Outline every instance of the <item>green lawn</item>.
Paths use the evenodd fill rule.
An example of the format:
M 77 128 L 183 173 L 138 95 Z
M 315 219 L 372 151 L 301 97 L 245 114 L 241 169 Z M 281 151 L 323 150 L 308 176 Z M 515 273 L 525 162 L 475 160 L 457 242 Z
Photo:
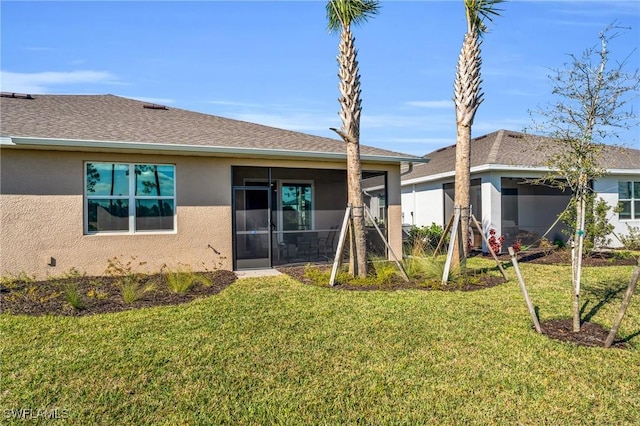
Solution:
M 619 334 L 630 339 L 630 350 L 579 347 L 551 340 L 534 332 L 512 268 L 510 283 L 476 292 L 404 291 L 351 292 L 303 285 L 285 277 L 239 280 L 218 295 L 184 305 L 86 317 L 33 317 L 0 315 L 2 358 L 0 384 L 2 424 L 15 422 L 20 409 L 43 410 L 50 414 L 57 408 L 68 424 L 383 424 L 638 424 L 640 413 L 640 295 L 635 295 Z M 583 301 L 590 320 L 610 327 L 633 268 L 629 267 L 586 268 Z M 522 270 L 542 320 L 570 316 L 570 267 L 523 265 Z

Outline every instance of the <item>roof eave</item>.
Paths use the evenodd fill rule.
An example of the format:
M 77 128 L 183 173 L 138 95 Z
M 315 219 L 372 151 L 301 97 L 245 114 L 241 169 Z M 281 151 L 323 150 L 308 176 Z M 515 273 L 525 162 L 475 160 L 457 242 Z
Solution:
M 497 164 L 484 164 L 486 165 L 475 166 L 470 168 L 470 173 L 479 173 L 497 171 L 518 171 L 539 172 L 543 173 L 552 171 L 549 167 L 524 166 L 520 166 Z M 402 181 L 402 186 L 415 184 L 435 181 L 455 176 L 455 171 L 448 171 L 432 175 L 419 177 Z
M 248 157 L 294 158 L 302 158 L 329 161 L 335 161 L 346 160 L 346 153 L 314 151 L 304 151 L 239 147 L 208 146 L 200 145 L 166 144 L 157 143 L 87 140 L 42 138 L 36 137 L 10 137 L 2 136 L 0 140 L 0 144 L 4 146 L 23 146 L 27 147 L 71 150 L 85 150 L 89 151 L 102 150 L 125 152 L 152 152 L 156 154 L 171 155 L 235 156 Z M 361 161 L 381 163 L 428 162 L 426 158 L 415 157 L 390 156 L 370 154 L 361 154 Z
M 478 173 L 499 171 L 508 172 L 525 172 L 548 173 L 553 171 L 552 168 L 545 166 L 519 166 L 499 164 L 486 164 L 479 166 L 471 167 L 470 173 Z M 449 171 L 432 175 L 404 180 L 402 180 L 401 185 L 405 186 L 422 183 L 432 182 L 447 178 L 455 177 L 455 171 Z M 611 169 L 607 169 L 607 175 L 640 175 L 640 169 L 626 169 L 615 168 Z

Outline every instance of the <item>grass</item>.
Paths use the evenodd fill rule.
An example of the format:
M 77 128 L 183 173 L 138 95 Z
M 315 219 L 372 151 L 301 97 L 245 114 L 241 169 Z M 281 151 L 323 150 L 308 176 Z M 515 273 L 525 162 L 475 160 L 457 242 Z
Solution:
M 65 284 L 63 291 L 64 296 L 67 303 L 74 309 L 80 309 L 84 308 L 85 303 L 84 302 L 82 296 L 76 283 Z
M 184 268 L 176 271 L 168 270 L 164 271 L 162 275 L 166 283 L 167 287 L 171 292 L 179 294 L 185 294 L 197 284 L 212 286 L 212 281 L 205 276 L 194 272 L 186 268 Z
M 27 409 L 62 410 L 68 424 L 400 424 L 636 424 L 640 413 L 640 299 L 635 295 L 619 334 L 630 339 L 630 350 L 576 347 L 534 333 L 513 270 L 509 268 L 510 283 L 476 292 L 400 291 L 348 292 L 303 285 L 285 276 L 239 280 L 219 295 L 179 306 L 155 308 L 86 317 L 35 317 L 0 315 L 2 362 L 0 366 L 1 406 L 6 424 L 18 423 L 7 410 Z M 532 300 L 539 307 L 541 320 L 570 316 L 570 267 L 521 264 Z M 590 321 L 610 326 L 633 268 L 629 267 L 586 268 L 583 302 Z

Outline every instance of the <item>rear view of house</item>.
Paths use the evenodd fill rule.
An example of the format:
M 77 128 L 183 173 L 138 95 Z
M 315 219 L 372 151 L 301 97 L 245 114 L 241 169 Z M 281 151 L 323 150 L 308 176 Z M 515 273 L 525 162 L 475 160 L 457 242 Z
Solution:
M 340 141 L 108 95 L 20 95 L 3 93 L 1 132 L 1 274 L 59 275 L 73 268 L 95 276 L 103 273 L 110 258 L 133 259 L 145 270 L 156 273 L 162 265 L 187 265 L 194 270 L 264 268 L 281 264 L 330 258 L 334 254 L 337 228 L 342 222 L 346 205 L 346 149 Z M 400 164 L 420 160 L 407 155 L 362 146 L 363 178 L 384 181 L 384 225 L 392 249 L 401 251 Z

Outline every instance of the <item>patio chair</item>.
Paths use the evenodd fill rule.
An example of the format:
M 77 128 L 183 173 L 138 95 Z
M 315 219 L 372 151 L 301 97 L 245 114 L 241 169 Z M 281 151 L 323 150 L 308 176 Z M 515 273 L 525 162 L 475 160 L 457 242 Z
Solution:
M 339 228 L 339 224 L 331 227 L 326 237 L 322 237 L 318 239 L 318 252 L 322 251 L 322 253 L 327 259 L 331 258 L 334 253 L 334 246 L 335 238 Z

